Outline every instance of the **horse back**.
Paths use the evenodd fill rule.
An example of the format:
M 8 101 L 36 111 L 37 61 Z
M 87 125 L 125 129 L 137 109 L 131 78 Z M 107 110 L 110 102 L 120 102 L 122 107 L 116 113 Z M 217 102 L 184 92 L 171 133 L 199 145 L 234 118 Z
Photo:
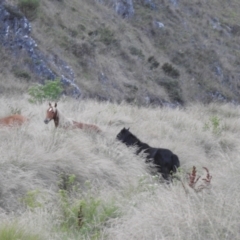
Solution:
M 83 123 L 79 122 L 73 121 L 73 127 L 76 128 L 83 129 L 87 129 L 92 130 L 97 132 L 101 132 L 100 128 L 96 126 L 97 125 Z
M 172 151 L 171 151 L 168 149 L 158 148 L 157 153 L 157 155 L 161 157 L 163 159 L 167 161 L 170 161 L 172 157 L 173 154 Z
M 8 126 L 12 126 L 16 125 L 19 126 L 28 121 L 29 120 L 25 117 L 21 115 L 17 114 L 16 114 L 14 115 L 13 115 L 0 119 L 0 125 Z

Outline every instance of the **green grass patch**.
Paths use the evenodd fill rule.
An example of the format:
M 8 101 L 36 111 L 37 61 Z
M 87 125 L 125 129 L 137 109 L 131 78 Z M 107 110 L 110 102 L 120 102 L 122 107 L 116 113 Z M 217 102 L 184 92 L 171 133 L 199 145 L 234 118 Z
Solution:
M 221 133 L 222 132 L 221 121 L 219 117 L 217 116 L 211 116 L 208 121 L 208 123 L 207 121 L 204 125 L 204 129 L 205 131 L 208 130 L 212 131 L 213 133 L 217 135 Z
M 0 239 L 3 240 L 42 240 L 44 239 L 37 234 L 34 234 L 26 231 L 19 226 L 15 223 L 7 224 L 1 224 L 0 229 Z
M 34 190 L 32 191 L 28 191 L 26 194 L 21 200 L 28 208 L 33 209 L 39 207 L 43 206 L 42 205 L 38 200 L 37 202 L 37 198 L 40 192 L 38 190 Z
M 81 198 L 83 199 L 73 201 L 70 196 L 69 192 L 64 190 L 59 190 L 60 201 L 60 205 L 62 214 L 60 228 L 61 231 L 67 234 L 73 235 L 83 239 L 87 238 L 92 239 L 97 239 L 105 234 L 102 231 L 106 226 L 111 218 L 115 218 L 121 215 L 114 199 L 109 199 L 107 202 L 102 199 L 88 194 Z

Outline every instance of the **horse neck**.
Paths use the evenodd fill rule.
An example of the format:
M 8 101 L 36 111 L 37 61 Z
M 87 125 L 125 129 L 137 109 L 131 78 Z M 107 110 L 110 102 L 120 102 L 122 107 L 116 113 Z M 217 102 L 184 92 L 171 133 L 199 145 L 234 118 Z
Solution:
M 136 146 L 141 147 L 141 143 L 142 143 L 137 137 L 130 133 L 128 137 L 130 137 L 131 141 L 131 145 L 138 145 Z
M 58 110 L 56 110 L 56 114 L 54 118 L 54 122 L 56 128 L 57 127 L 59 126 L 59 114 Z
M 57 127 L 61 127 L 66 128 L 72 125 L 73 123 L 74 122 L 65 117 L 62 113 L 57 110 L 55 111 L 57 111 L 56 116 L 54 119 L 55 126 Z
M 150 148 L 151 147 L 147 144 L 141 141 L 135 136 L 132 134 L 131 133 L 131 137 L 134 138 L 134 145 L 136 145 L 139 149 L 139 151 L 146 150 Z

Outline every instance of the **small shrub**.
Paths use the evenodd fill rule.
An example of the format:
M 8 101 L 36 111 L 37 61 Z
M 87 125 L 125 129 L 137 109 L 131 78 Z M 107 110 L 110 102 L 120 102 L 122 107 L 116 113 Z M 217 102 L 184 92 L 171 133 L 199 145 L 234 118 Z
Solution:
M 20 9 L 24 14 L 25 16 L 31 20 L 35 19 L 37 15 L 38 7 L 39 9 L 40 1 L 38 0 L 19 0 L 18 5 Z
M 69 33 L 73 38 L 74 36 L 74 38 L 78 36 L 78 31 L 74 29 L 69 29 Z
M 72 42 L 68 47 L 67 50 L 69 49 L 76 57 L 80 59 L 86 56 L 87 57 L 93 57 L 94 55 L 94 50 L 93 46 L 92 46 L 89 44 L 85 42 L 80 44 L 76 42 Z
M 132 46 L 130 46 L 129 49 L 130 53 L 133 55 L 137 56 L 142 59 L 144 59 L 144 56 L 141 50 L 142 49 L 137 49 L 136 47 Z
M 65 173 L 61 173 L 60 177 L 60 181 L 58 185 L 61 190 L 69 191 L 75 188 L 75 186 L 76 176 L 73 174 L 69 174 L 69 175 Z
M 6 4 L 5 5 L 4 4 L 5 8 L 9 13 L 11 15 L 19 19 L 23 17 L 24 17 L 23 13 L 20 12 L 18 8 L 17 10 L 17 7 Z
M 122 84 L 127 88 L 128 88 L 130 93 L 134 93 L 138 92 L 139 88 L 136 86 L 132 84 L 126 83 Z
M 169 78 L 165 78 L 158 81 L 157 81 L 159 85 L 165 88 L 168 93 L 170 98 L 172 101 L 176 101 L 180 103 L 183 103 L 183 97 L 182 99 L 181 89 L 178 82 L 175 80 Z
M 16 69 L 13 71 L 15 76 L 18 78 L 22 78 L 28 81 L 31 79 L 31 76 L 27 71 L 19 69 Z
M 119 212 L 118 211 L 118 207 L 116 206 L 114 201 L 110 201 L 106 203 L 101 200 L 96 198 L 90 197 L 91 198 L 84 199 L 80 201 L 81 211 L 80 217 L 81 221 L 81 232 L 83 235 L 90 236 L 88 235 L 95 236 L 100 235 L 100 232 L 102 228 L 107 222 L 110 218 L 114 218 L 118 216 Z M 80 209 L 79 212 L 77 213 L 80 213 Z
M 115 204 L 115 200 L 111 200 L 106 202 L 101 199 L 92 196 L 88 194 L 79 201 L 73 202 L 69 196 L 67 191 L 63 190 L 59 190 L 60 198 L 60 204 L 62 215 L 60 227 L 61 231 L 69 233 L 74 233 L 78 236 L 82 236 L 82 240 L 85 239 L 83 236 L 91 236 L 91 239 L 98 239 L 103 233 L 101 232 L 103 228 L 107 223 L 110 218 L 116 218 L 119 214 L 118 208 Z
M 240 26 L 236 24 L 237 25 L 233 25 L 231 28 L 231 31 L 234 36 L 240 36 Z
M 77 28 L 79 29 L 77 30 L 83 31 L 87 30 L 86 29 L 85 25 L 81 24 L 79 24 Z
M 40 202 L 37 201 L 37 196 L 39 195 L 39 191 L 38 190 L 35 190 L 31 191 L 27 192 L 27 193 L 21 200 L 25 205 L 31 209 L 35 208 L 40 207 L 42 206 Z
M 17 114 L 21 114 L 21 109 L 17 107 L 10 107 L 10 110 L 11 114 L 14 114 L 12 115 Z
M 163 70 L 165 74 L 169 76 L 174 78 L 178 78 L 180 75 L 179 71 L 173 67 L 170 63 L 164 63 L 162 67 Z
M 28 89 L 28 93 L 30 96 L 30 97 L 29 101 L 33 103 L 42 102 L 47 100 L 52 101 L 56 101 L 59 99 L 60 95 L 63 91 L 62 83 L 61 83 L 59 79 L 57 80 L 52 81 L 50 80 L 46 81 L 44 85 L 40 85 L 40 84 L 33 86 Z
M 100 28 L 98 32 L 100 37 L 99 40 L 105 44 L 105 45 L 109 45 L 113 44 L 117 42 L 116 38 L 115 40 L 114 32 L 110 30 L 111 29 L 104 27 L 106 28 Z
M 213 116 L 211 119 L 212 125 L 213 125 L 213 129 L 217 131 L 219 128 L 220 124 L 220 120 L 217 116 Z
M 72 204 L 68 195 L 68 192 L 65 190 L 59 190 L 60 200 L 60 205 L 62 213 L 61 226 L 61 230 L 65 232 L 71 229 L 72 228 L 76 230 L 77 229 L 78 219 L 77 220 L 78 212 L 78 206 L 75 205 L 77 204 Z
M 205 122 L 204 129 L 205 130 L 210 130 L 215 134 L 220 134 L 222 129 L 221 130 L 220 124 L 220 120 L 218 116 L 212 116 L 206 124 Z
M 159 64 L 159 61 L 158 63 L 154 56 L 152 56 L 148 58 L 148 63 L 150 63 L 150 69 L 152 70 L 156 68 L 158 68 Z

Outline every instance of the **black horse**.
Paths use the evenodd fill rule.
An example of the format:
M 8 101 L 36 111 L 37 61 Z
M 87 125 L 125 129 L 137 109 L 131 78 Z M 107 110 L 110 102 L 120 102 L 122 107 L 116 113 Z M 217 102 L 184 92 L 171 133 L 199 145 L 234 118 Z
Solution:
M 124 143 L 128 146 L 136 146 L 137 148 L 136 154 L 143 152 L 147 154 L 146 157 L 146 162 L 152 162 L 156 167 L 158 172 L 161 173 L 163 178 L 167 180 L 169 179 L 169 175 L 176 172 L 176 170 L 180 165 L 180 163 L 177 155 L 173 154 L 170 150 L 166 149 L 159 148 L 155 148 L 151 147 L 147 144 L 142 142 L 134 135 L 129 131 L 129 127 L 128 129 L 123 128 L 119 133 L 117 136 L 117 139 Z

